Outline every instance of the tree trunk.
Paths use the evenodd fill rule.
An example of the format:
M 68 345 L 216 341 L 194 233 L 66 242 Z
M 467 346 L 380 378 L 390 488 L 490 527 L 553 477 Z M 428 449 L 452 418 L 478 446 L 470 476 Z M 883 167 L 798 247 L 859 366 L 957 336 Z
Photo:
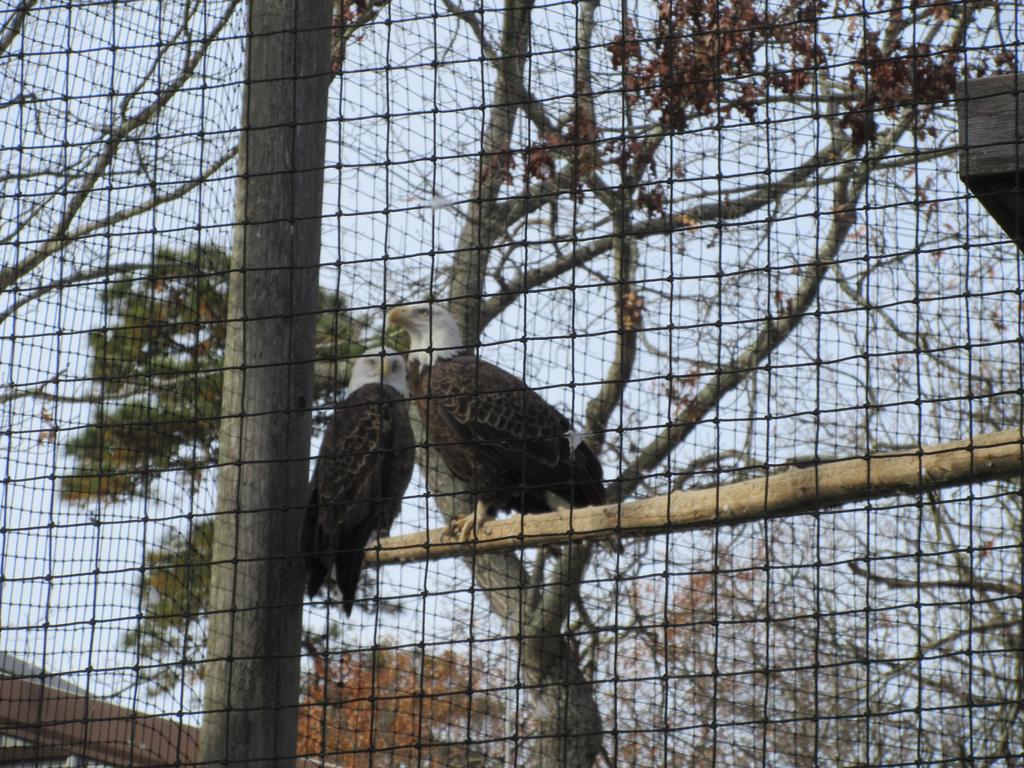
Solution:
M 214 538 L 208 657 L 204 666 L 205 714 L 200 747 L 202 765 L 293 765 L 296 748 L 303 567 L 297 556 L 302 501 L 306 494 L 311 417 L 314 346 L 330 46 L 331 3 L 324 0 L 296 3 L 279 0 L 250 0 L 249 21 L 225 358 L 216 522 Z
M 587 768 L 593 764 L 602 747 L 601 719 L 592 686 L 581 670 L 576 648 L 562 629 L 570 608 L 565 596 L 575 589 L 589 550 L 583 546 L 573 553 L 574 581 L 547 587 L 532 585 L 517 554 L 509 553 L 468 557 L 475 584 L 486 594 L 491 610 L 500 618 L 519 651 L 520 684 L 526 686 L 535 730 L 523 743 L 532 763 L 540 768 Z M 451 274 L 450 306 L 470 344 L 477 344 L 482 327 L 482 298 L 492 245 L 507 230 L 508 212 L 500 216 L 498 203 L 517 114 L 522 106 L 521 83 L 532 40 L 532 0 L 505 0 L 500 45 L 493 99 L 482 141 L 473 198 L 467 208 L 467 217 L 458 241 Z M 427 467 L 428 484 L 446 517 L 471 513 L 473 502 L 440 460 L 425 459 L 420 465 Z
M 592 684 L 583 673 L 575 646 L 563 631 L 564 621 L 568 614 L 568 604 L 562 600 L 552 600 L 555 590 L 565 597 L 578 586 L 578 577 L 563 575 L 567 583 L 550 585 L 546 588 L 532 584 L 520 557 L 511 551 L 494 554 L 469 555 L 465 560 L 473 575 L 474 583 L 487 598 L 490 609 L 501 619 L 510 641 L 516 644 L 519 654 L 519 679 L 506 681 L 511 685 L 522 686 L 529 701 L 534 730 L 524 738 L 515 764 L 524 764 L 525 753 L 530 756 L 529 765 L 539 768 L 587 768 L 593 764 L 602 747 L 601 719 Z M 441 459 L 429 449 L 420 452 L 419 460 L 437 504 L 447 518 L 469 514 L 473 509 L 472 495 L 447 469 Z M 588 544 L 574 543 L 565 546 L 564 559 L 580 570 L 585 563 Z M 418 437 L 422 437 L 422 427 L 415 407 L 411 411 Z

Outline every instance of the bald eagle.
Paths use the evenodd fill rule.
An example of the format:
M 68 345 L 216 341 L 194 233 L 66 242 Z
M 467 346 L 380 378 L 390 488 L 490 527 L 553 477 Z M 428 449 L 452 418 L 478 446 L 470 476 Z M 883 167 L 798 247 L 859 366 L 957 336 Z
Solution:
M 395 352 L 379 348 L 368 351 L 353 364 L 348 396 L 337 407 L 328 424 L 312 479 L 301 537 L 301 546 L 306 564 L 308 596 L 315 595 L 327 579 L 339 587 L 346 615 L 351 613 L 364 558 L 364 549 L 371 536 L 386 534 L 399 511 L 414 466 L 414 439 L 408 414 L 408 392 L 404 359 Z
M 605 503 L 601 464 L 590 446 L 572 431 L 570 422 L 519 378 L 479 358 L 465 347 L 459 328 L 450 313 L 437 305 L 422 303 L 394 308 L 387 316 L 389 324 L 406 329 L 410 338 L 408 387 L 427 429 L 430 447 L 439 453 L 450 472 L 468 485 L 476 497 L 475 513 L 452 522 L 452 533 L 464 541 L 473 529 L 499 509 L 529 513 L 547 512 L 565 506 L 583 507 Z

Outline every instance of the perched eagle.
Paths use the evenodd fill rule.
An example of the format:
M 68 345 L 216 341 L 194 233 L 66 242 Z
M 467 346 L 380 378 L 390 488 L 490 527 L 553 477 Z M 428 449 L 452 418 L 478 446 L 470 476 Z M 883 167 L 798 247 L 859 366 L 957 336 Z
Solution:
M 364 549 L 371 536 L 386 534 L 399 511 L 414 466 L 414 439 L 408 414 L 408 393 L 404 359 L 392 351 L 379 348 L 367 352 L 353 363 L 347 398 L 338 405 L 328 425 L 312 480 L 301 537 L 301 546 L 308 574 L 307 593 L 313 597 L 331 574 L 341 593 L 345 613 L 351 613 L 364 557 Z
M 452 533 L 466 541 L 474 527 L 501 509 L 531 513 L 546 512 L 565 506 L 582 507 L 605 503 L 601 464 L 589 445 L 571 431 L 571 423 L 519 378 L 475 356 L 465 345 L 453 316 L 439 306 L 423 303 L 394 308 L 387 316 L 389 324 L 406 329 L 410 337 L 408 387 L 427 428 L 430 448 L 436 449 L 453 475 L 469 485 L 476 498 L 475 513 L 453 522 Z

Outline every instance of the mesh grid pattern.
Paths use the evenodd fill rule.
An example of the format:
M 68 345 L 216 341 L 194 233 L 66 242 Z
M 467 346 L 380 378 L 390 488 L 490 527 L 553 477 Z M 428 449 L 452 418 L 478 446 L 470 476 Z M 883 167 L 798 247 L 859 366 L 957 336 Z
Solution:
M 1021 251 L 962 182 L 955 81 L 1016 71 L 1020 61 L 1020 3 L 869 4 L 694 0 L 541 3 L 528 13 L 526 56 L 501 55 L 516 35 L 504 28 L 521 4 L 367 2 L 338 5 L 328 112 L 312 458 L 332 408 L 344 398 L 352 360 L 381 340 L 388 309 L 426 299 L 477 302 L 480 356 L 523 379 L 597 448 L 612 504 L 715 487 L 779 472 L 1021 428 Z M 857 497 L 790 517 L 649 533 L 591 546 L 566 535 L 560 549 L 521 546 L 510 554 L 525 570 L 509 609 L 484 554 L 368 568 L 351 617 L 323 593 L 304 604 L 298 755 L 323 765 L 889 765 L 1014 764 L 1024 761 L 1024 550 L 1019 477 Z M 158 723 L 165 751 L 151 761 L 85 749 L 102 726 L 40 745 L 15 725 L 0 741 L 0 760 L 58 761 L 74 753 L 108 765 L 189 763 L 202 720 L 211 541 L 217 492 L 217 435 L 247 24 L 245 3 L 202 0 L 51 5 L 26 0 L 0 9 L 0 405 L 3 712 L 26 708 L 11 685 L 32 684 L 115 708 L 82 722 Z M 428 449 L 407 490 L 393 536 L 445 526 L 450 495 L 427 478 L 444 464 Z M 540 674 L 510 620 L 557 603 L 558 673 Z M 599 716 L 597 734 L 577 733 L 581 700 Z

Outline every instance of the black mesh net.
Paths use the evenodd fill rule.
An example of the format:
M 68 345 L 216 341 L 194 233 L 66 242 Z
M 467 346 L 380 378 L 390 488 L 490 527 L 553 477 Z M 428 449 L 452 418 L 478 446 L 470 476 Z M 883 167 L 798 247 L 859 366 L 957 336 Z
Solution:
M 389 330 L 388 312 L 426 302 L 452 310 L 470 354 L 518 379 L 568 421 L 567 433 L 544 437 L 599 457 L 610 509 L 602 526 L 557 499 L 529 525 L 550 525 L 543 547 L 520 533 L 489 549 L 509 511 L 451 550 L 388 557 L 388 548 L 441 529 L 489 489 L 460 487 L 449 444 L 468 435 L 427 429 L 416 391 L 402 397 L 420 448 L 397 518 L 360 579 L 351 616 L 327 587 L 303 604 L 299 701 L 279 715 L 298 719 L 298 740 L 274 755 L 324 765 L 1014 765 L 1024 762 L 1024 525 L 1021 511 L 1022 273 L 1020 2 L 896 3 L 704 0 L 467 3 L 358 0 L 333 8 L 329 94 L 313 390 L 314 461 L 335 408 L 344 424 L 352 364 L 369 348 L 414 342 Z M 0 463 L 0 764 L 174 765 L 195 763 L 206 705 L 211 566 L 217 504 L 229 279 L 238 270 L 235 202 L 250 7 L 237 1 L 11 3 L 0 9 Z M 475 432 L 474 448 L 507 448 L 525 466 L 547 449 L 500 433 Z M 271 573 L 294 555 L 299 531 L 262 565 Z M 483 409 L 482 374 L 457 407 Z

